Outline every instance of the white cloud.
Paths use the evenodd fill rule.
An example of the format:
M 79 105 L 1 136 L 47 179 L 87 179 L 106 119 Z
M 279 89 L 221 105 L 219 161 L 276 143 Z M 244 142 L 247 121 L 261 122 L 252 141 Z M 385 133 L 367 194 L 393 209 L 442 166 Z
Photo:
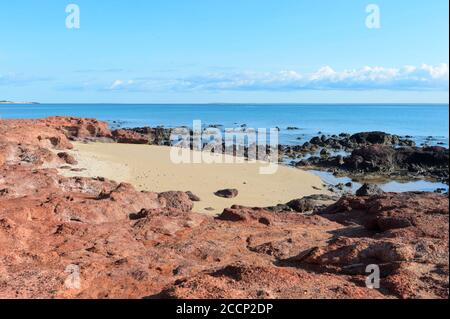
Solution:
M 437 66 L 433 66 L 424 64 L 421 66 L 422 70 L 427 71 L 433 78 L 438 79 L 446 79 L 448 82 L 449 76 L 449 68 L 448 64 L 441 64 Z
M 437 65 L 423 64 L 419 66 L 409 65 L 394 67 L 367 66 L 357 69 L 337 70 L 330 66 L 324 66 L 313 72 L 307 73 L 296 70 L 284 70 L 277 72 L 254 72 L 250 71 L 240 72 L 221 72 L 190 76 L 179 78 L 144 77 L 129 79 L 114 79 L 107 83 L 93 79 L 79 83 L 60 84 L 60 88 L 75 90 L 120 91 L 138 92 L 175 91 L 263 91 L 267 92 L 274 91 L 286 91 L 293 92 L 298 91 L 331 90 L 344 91 L 379 90 L 402 91 L 449 91 L 449 67 L 447 63 Z M 51 80 L 50 78 L 41 77 L 32 77 L 22 74 L 9 73 L 0 75 L 0 86 L 16 86 Z
M 123 89 L 134 85 L 132 84 L 135 84 L 135 81 L 133 80 L 123 81 L 125 80 L 114 80 L 109 89 L 112 90 L 119 89 Z
M 403 91 L 423 91 L 428 90 L 447 91 L 449 87 L 449 64 L 431 65 L 424 64 L 419 66 L 406 65 L 401 67 L 391 67 L 367 66 L 357 69 L 336 70 L 329 66 L 320 67 L 317 71 L 309 73 L 303 73 L 293 70 L 286 70 L 278 72 L 226 72 L 192 76 L 181 78 L 156 78 L 118 79 L 106 86 L 101 90 L 118 91 L 123 90 L 140 92 L 151 91 L 262 91 L 293 91 L 316 90 L 380 90 Z
M 265 90 L 269 91 L 280 90 L 292 91 L 299 90 L 374 90 L 378 89 L 391 90 L 448 90 L 449 77 L 448 64 L 433 66 L 425 64 L 419 67 L 411 66 L 406 66 L 398 68 L 372 67 L 368 66 L 358 69 L 349 69 L 338 72 L 329 66 L 322 67 L 317 72 L 303 74 L 296 71 L 285 71 L 274 73 L 242 73 L 211 75 L 200 77 L 195 77 L 183 79 L 183 87 L 193 89 L 216 90 Z
M 326 66 L 321 68 L 315 73 L 314 73 L 310 76 L 310 80 L 313 81 L 317 81 L 321 80 L 325 78 L 334 78 L 337 74 L 330 66 Z

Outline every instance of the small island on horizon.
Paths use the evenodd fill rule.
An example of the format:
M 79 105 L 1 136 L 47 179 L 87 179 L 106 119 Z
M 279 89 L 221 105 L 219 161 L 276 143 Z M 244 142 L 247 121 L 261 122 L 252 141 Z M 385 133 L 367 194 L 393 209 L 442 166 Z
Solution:
M 0 104 L 40 104 L 37 102 L 20 102 L 12 101 L 4 100 L 0 100 Z

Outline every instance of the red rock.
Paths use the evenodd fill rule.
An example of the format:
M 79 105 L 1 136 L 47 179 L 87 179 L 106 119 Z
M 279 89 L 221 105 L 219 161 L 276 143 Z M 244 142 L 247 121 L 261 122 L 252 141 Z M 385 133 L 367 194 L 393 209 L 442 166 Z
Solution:
M 112 134 L 114 138 L 118 143 L 137 144 L 149 144 L 149 136 L 129 130 L 121 129 L 112 132 Z
M 355 223 L 362 225 L 366 230 L 347 231 L 344 236 L 336 239 L 329 244 L 301 254 L 297 259 L 300 263 L 317 265 L 323 271 L 329 271 L 345 273 L 349 271 L 362 275 L 365 273 L 365 266 L 372 264 L 379 265 L 382 275 L 381 286 L 389 293 L 401 298 L 440 298 L 448 296 L 448 271 L 441 271 L 448 268 L 449 251 L 448 238 L 449 234 L 448 213 L 448 197 L 430 193 L 409 193 L 397 194 L 389 193 L 381 196 L 363 197 L 345 197 L 324 211 L 323 217 L 346 224 Z
M 193 204 L 191 200 L 188 195 L 184 192 L 177 192 L 171 191 L 173 192 L 168 192 L 160 193 L 158 197 L 164 199 L 166 203 L 166 207 L 169 208 L 178 209 L 184 212 L 189 212 L 193 209 Z
M 226 209 L 216 218 L 220 220 L 236 222 L 241 221 L 246 222 L 250 222 L 254 221 L 267 226 L 271 224 L 272 217 L 270 212 L 257 208 L 248 208 L 240 206 L 235 205 L 228 209 Z
M 285 268 L 279 268 L 272 265 L 261 265 L 247 264 L 239 262 L 216 270 L 203 272 L 192 278 L 178 281 L 161 292 L 158 297 L 183 299 L 184 298 L 205 299 L 243 299 L 247 298 L 258 299 L 285 299 L 295 297 L 300 299 L 315 298 L 321 298 L 325 295 L 331 294 L 336 298 L 384 298 L 379 292 L 360 288 L 356 285 L 339 278 L 324 274 L 311 275 L 303 269 Z
M 70 117 L 50 117 L 41 121 L 43 121 L 45 125 L 55 128 L 62 131 L 68 138 L 74 139 L 107 138 L 112 138 L 112 135 L 110 131 L 106 122 L 99 121 L 95 119 L 80 118 Z
M 366 197 L 343 197 L 337 203 L 332 205 L 322 212 L 323 216 L 342 223 L 354 222 L 363 225 L 369 230 L 378 231 L 386 231 L 400 229 L 406 229 L 420 236 L 447 239 L 449 233 L 448 218 L 449 212 L 448 201 L 448 197 L 439 194 L 431 193 L 387 193 L 387 194 L 368 198 Z

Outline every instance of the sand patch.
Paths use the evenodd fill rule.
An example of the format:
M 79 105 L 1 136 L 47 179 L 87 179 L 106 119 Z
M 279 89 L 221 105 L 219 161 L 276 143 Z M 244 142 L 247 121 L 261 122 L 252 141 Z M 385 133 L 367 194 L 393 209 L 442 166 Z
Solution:
M 79 163 L 76 167 L 86 169 L 79 172 L 75 172 L 68 170 L 60 170 L 61 174 L 67 176 L 103 177 L 120 182 L 127 182 L 133 184 L 137 189 L 150 191 L 161 192 L 173 190 L 180 191 L 190 191 L 200 197 L 201 201 L 195 203 L 194 210 L 201 213 L 216 214 L 222 212 L 224 208 L 236 204 L 254 207 L 265 207 L 285 203 L 293 199 L 320 193 L 327 193 L 320 178 L 312 174 L 299 169 L 279 165 L 275 174 L 269 175 L 260 174 L 260 166 L 267 167 L 267 163 L 263 163 L 205 164 L 174 164 L 170 158 L 170 147 L 143 145 L 138 145 L 107 143 L 74 143 L 74 150 L 69 152 L 75 156 Z M 235 198 L 230 199 L 220 198 L 214 195 L 218 189 L 233 188 L 238 189 L 239 195 Z

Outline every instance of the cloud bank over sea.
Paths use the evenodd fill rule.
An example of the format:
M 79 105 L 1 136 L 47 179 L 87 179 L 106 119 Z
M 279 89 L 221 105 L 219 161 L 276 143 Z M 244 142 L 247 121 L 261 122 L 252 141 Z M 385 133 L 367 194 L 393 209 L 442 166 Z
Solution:
M 349 69 L 338 71 L 329 66 L 325 66 L 312 73 L 304 73 L 292 70 L 288 70 L 277 72 L 253 72 L 211 73 L 203 75 L 197 75 L 180 78 L 166 78 L 148 77 L 129 79 L 115 79 L 108 85 L 103 86 L 99 89 L 115 91 L 117 90 L 136 91 L 172 90 L 230 91 L 289 91 L 312 90 L 374 90 L 413 91 L 432 90 L 444 91 L 449 89 L 449 65 L 444 63 L 439 65 L 431 65 L 425 64 L 418 66 L 407 65 L 398 68 L 374 67 L 366 66 L 359 69 Z

